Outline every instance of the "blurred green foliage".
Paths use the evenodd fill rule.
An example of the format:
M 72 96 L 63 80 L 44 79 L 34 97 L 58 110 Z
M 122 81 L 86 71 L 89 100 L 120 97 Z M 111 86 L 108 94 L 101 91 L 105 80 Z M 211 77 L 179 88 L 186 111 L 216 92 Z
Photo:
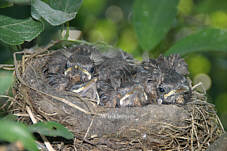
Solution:
M 0 140 L 4 140 L 10 142 L 14 142 L 18 141 L 22 143 L 25 149 L 32 151 L 38 151 L 38 149 L 33 136 L 30 133 L 28 129 L 24 124 L 11 121 L 7 120 L 1 120 L 0 118 Z
M 73 139 L 74 135 L 67 129 L 62 125 L 58 123 L 50 121 L 48 122 L 39 122 L 30 126 L 29 125 L 29 129 L 30 131 L 36 133 L 34 132 L 47 136 L 55 136 L 53 137 L 59 136 L 63 137 L 67 139 Z
M 227 94 L 226 92 L 224 93 L 219 94 L 215 101 L 215 104 L 218 109 L 220 116 L 221 119 L 223 123 L 223 125 L 226 129 L 227 125 L 227 119 L 226 121 L 227 117 L 227 111 L 226 106 L 227 108 L 227 104 L 226 97 L 227 99 Z
M 157 57 L 162 52 L 169 50 L 174 52 L 181 51 L 190 52 L 195 51 L 199 48 L 205 52 L 196 52 L 184 56 L 188 64 L 192 79 L 202 73 L 207 75 L 211 80 L 212 84 L 210 89 L 208 89 L 208 101 L 216 104 L 218 113 L 227 130 L 227 83 L 226 79 L 227 75 L 227 45 L 226 41 L 227 21 L 227 0 L 179 0 L 179 3 L 175 3 L 178 12 L 172 16 L 173 20 L 168 22 L 168 26 L 163 25 L 166 20 L 165 12 L 159 12 L 159 15 L 152 14 L 157 21 L 147 21 L 153 26 L 148 26 L 148 32 L 145 30 L 142 44 L 139 40 L 138 32 L 141 33 L 141 27 L 136 27 L 133 23 L 133 0 L 83 0 L 81 7 L 75 18 L 65 11 L 63 11 L 64 15 L 74 18 L 68 22 L 69 26 L 82 31 L 82 39 L 92 42 L 102 41 L 120 48 L 130 53 L 140 60 L 145 51 L 149 51 L 150 56 Z M 12 53 L 16 50 L 22 50 L 19 48 L 28 48 L 35 46 L 45 45 L 52 40 L 62 39 L 60 32 L 68 27 L 66 24 L 55 26 L 51 26 L 43 15 L 40 20 L 44 27 L 44 31 L 38 37 L 31 41 L 18 46 L 10 46 L 0 41 L 0 64 L 8 63 L 12 63 Z M 8 15 L 20 19 L 30 17 L 30 8 L 25 5 L 17 5 L 14 1 L 5 3 L 1 0 L 0 5 L 0 15 Z M 6 92 L 12 80 L 10 72 L 0 71 L 0 93 Z M 160 36 L 158 31 L 157 36 L 150 35 L 150 28 L 156 32 L 158 27 L 165 27 L 165 31 L 159 30 L 164 35 Z M 157 5 L 164 5 L 159 8 L 166 8 L 163 11 L 170 9 L 163 3 L 159 4 L 157 0 Z M 207 29 L 211 29 L 211 36 L 204 34 L 207 33 Z M 143 13 L 146 19 L 146 14 L 153 13 L 157 11 Z M 199 35 L 197 33 L 202 30 L 206 31 Z M 139 5 L 136 11 L 140 12 Z M 145 0 L 141 0 L 145 3 L 149 3 Z M 146 40 L 145 47 L 143 42 Z M 140 0 L 137 4 L 140 5 Z M 73 13 L 78 12 L 73 10 Z M 7 6 L 14 6 L 8 8 Z M 219 52 L 221 50 L 226 52 Z M 154 44 L 154 40 L 157 40 Z M 217 50 L 214 52 L 210 51 Z M 58 2 L 63 2 L 62 0 Z
M 8 71 L 1 71 L 0 69 L 0 83 L 1 81 L 0 88 L 0 94 L 5 94 L 9 91 L 8 90 L 10 87 L 13 81 L 13 77 L 12 72 Z
M 202 73 L 209 74 L 210 72 L 211 64 L 209 60 L 204 56 L 203 55 L 193 54 L 195 55 L 190 55 L 190 58 L 189 56 L 187 60 L 188 64 L 188 67 L 191 72 L 190 73 L 193 77 L 200 73 Z
M 209 21 L 211 25 L 212 26 L 217 28 L 226 29 L 227 27 L 227 12 L 221 11 L 217 11 L 213 13 L 209 16 Z
M 106 41 L 104 42 L 110 43 L 114 41 L 116 39 L 117 35 L 117 28 L 115 23 L 114 25 L 114 22 L 110 20 L 99 20 L 94 24 L 92 25 L 94 25 L 89 34 L 89 36 L 88 40 L 91 42 Z
M 23 147 L 27 150 L 33 151 L 37 151 L 38 150 L 37 145 L 35 142 L 35 138 L 31 135 L 31 132 L 38 133 L 42 135 L 48 136 L 52 136 L 57 137 L 55 136 L 60 136 L 67 139 L 73 139 L 74 135 L 70 132 L 69 132 L 67 128 L 66 128 L 62 125 L 58 123 L 49 121 L 50 122 L 39 122 L 30 126 L 27 126 L 21 123 L 10 120 L 13 118 L 11 116 L 7 116 L 3 118 L 5 119 L 0 119 L 0 141 L 2 140 L 10 142 L 18 142 L 22 143 Z
M 137 39 L 139 43 L 143 50 L 148 51 L 152 51 L 160 42 L 166 35 L 171 28 L 177 13 L 177 6 L 179 2 L 179 0 L 173 0 L 169 1 L 163 0 L 155 1 L 157 0 L 135 0 L 134 4 L 133 5 L 133 16 L 132 21 L 137 37 Z
M 190 15 L 190 14 L 192 11 L 194 3 L 193 0 L 180 0 L 179 4 L 178 5 L 178 14 L 183 16 L 187 16 Z

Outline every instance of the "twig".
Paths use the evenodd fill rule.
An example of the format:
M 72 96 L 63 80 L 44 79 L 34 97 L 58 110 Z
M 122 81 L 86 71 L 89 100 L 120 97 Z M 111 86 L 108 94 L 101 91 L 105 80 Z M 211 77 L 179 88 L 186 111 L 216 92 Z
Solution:
M 193 143 L 194 135 L 194 117 L 193 116 L 194 112 L 194 108 L 192 111 L 193 113 L 191 115 L 191 123 L 192 121 L 191 125 L 192 123 L 191 136 L 191 150 L 194 151 Z
M 39 91 L 41 93 L 51 97 L 66 104 L 82 112 L 86 114 L 91 114 L 89 115 L 93 114 L 95 114 L 90 112 L 89 112 L 78 106 L 67 100 L 66 99 L 55 96 L 50 95 L 46 93 Z
M 62 41 L 60 40 L 56 40 L 58 41 L 53 41 L 45 47 L 41 49 L 38 49 L 41 51 L 38 51 L 32 54 L 29 58 L 33 58 L 38 55 L 46 51 L 49 51 L 47 50 L 56 44 Z
M 86 140 L 86 138 L 89 132 L 92 125 L 93 125 L 94 117 L 93 117 L 87 130 L 83 139 Z
M 101 104 L 100 103 L 100 98 L 98 92 L 96 90 L 96 95 L 98 102 L 97 100 L 97 105 Z
M 200 113 L 202 116 L 205 122 L 206 128 L 207 128 L 207 132 L 210 133 L 209 130 L 208 126 L 207 121 L 204 114 L 202 112 L 198 107 L 195 107 Z
M 14 98 L 6 95 L 0 95 L 0 98 L 8 98 L 8 99 L 0 108 L 1 109 L 5 108 L 8 104 L 8 100 L 10 99 L 14 101 L 16 101 Z M 9 106 L 8 107 L 9 109 L 12 104 L 12 101 L 11 101 Z
M 0 64 L 0 69 L 8 70 L 12 71 L 16 68 L 13 68 L 16 66 L 9 64 Z
M 200 82 L 198 83 L 192 87 L 192 90 L 196 89 L 197 87 L 201 86 L 204 94 L 206 94 L 206 91 L 204 87 L 202 82 Z
M 216 115 L 216 117 L 220 126 L 221 126 L 222 131 L 225 132 L 224 128 L 221 122 L 219 117 Z
M 18 113 L 16 114 L 12 114 L 19 117 L 28 117 L 30 115 L 28 114 Z
M 49 151 L 55 151 L 55 148 L 54 150 L 50 143 L 45 136 L 40 134 L 41 138 L 43 139 L 44 143 L 48 150 Z M 28 113 L 31 120 L 32 120 L 33 124 L 37 123 L 37 121 L 34 116 L 31 110 L 27 105 L 26 108 L 26 109 Z
M 10 99 L 15 100 L 13 97 L 5 95 L 0 95 L 0 97 L 5 98 L 6 98 Z

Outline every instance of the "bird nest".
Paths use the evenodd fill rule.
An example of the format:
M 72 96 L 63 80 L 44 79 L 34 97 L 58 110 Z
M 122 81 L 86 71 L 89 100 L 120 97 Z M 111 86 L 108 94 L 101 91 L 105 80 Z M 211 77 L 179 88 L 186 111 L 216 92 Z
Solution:
M 15 53 L 14 57 L 15 67 L 15 84 L 13 90 L 15 100 L 13 106 L 13 113 L 27 113 L 30 108 L 34 119 L 41 121 L 55 121 L 62 124 L 74 133 L 75 139 L 71 142 L 63 140 L 51 140 L 57 150 L 63 149 L 90 150 L 204 150 L 224 132 L 223 128 L 216 113 L 214 105 L 207 102 L 205 94 L 192 90 L 192 94 L 191 101 L 183 105 L 177 105 L 171 104 L 167 105 L 161 104 L 151 104 L 139 107 L 132 107 L 110 108 L 98 105 L 89 99 L 69 91 L 57 90 L 48 86 L 45 80 L 42 68 L 52 55 L 62 55 L 62 50 L 51 51 L 46 49 L 42 49 L 33 53 L 27 51 Z M 32 124 L 30 117 L 22 116 L 19 120 Z M 62 145 L 56 145 L 57 142 Z

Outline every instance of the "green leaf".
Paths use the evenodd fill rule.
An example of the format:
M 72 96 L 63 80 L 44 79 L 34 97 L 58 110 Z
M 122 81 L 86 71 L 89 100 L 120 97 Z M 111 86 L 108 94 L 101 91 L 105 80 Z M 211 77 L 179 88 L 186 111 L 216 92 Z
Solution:
M 11 121 L 5 120 L 0 120 L 0 140 L 11 142 L 14 142 L 19 141 L 24 145 L 25 149 L 33 151 L 38 151 L 38 149 L 36 145 L 35 141 L 33 137 L 30 133 L 29 131 L 23 124 Z
M 49 5 L 53 8 L 59 10 L 69 13 L 77 12 L 79 9 L 82 3 L 82 0 L 56 0 L 58 1 L 54 0 L 48 0 Z
M 15 121 L 17 120 L 17 116 L 12 114 L 7 114 L 6 112 L 6 116 L 5 114 L 3 118 L 2 116 L 2 120 L 6 120 Z
M 13 6 L 13 3 L 9 2 L 10 1 L 0 0 L 0 8 L 4 8 Z
M 54 26 L 60 25 L 75 18 L 78 10 L 82 2 L 82 0 L 57 0 L 59 1 L 53 0 L 47 0 L 46 3 L 40 0 L 31 0 L 32 12 L 32 17 L 36 19 L 41 19 L 41 17 L 49 23 Z
M 49 121 L 51 122 L 40 122 L 36 124 L 32 125 L 29 127 L 30 131 L 39 133 L 40 134 L 47 136 L 59 136 L 63 137 L 67 139 L 71 139 L 73 138 L 73 134 L 66 129 L 63 125 L 59 124 L 60 123 L 53 122 Z
M 13 80 L 13 76 L 12 72 L 6 71 L 0 71 L 0 82 L 1 80 L 0 84 L 1 82 L 0 87 L 0 94 L 5 94 L 12 84 Z
M 21 44 L 25 41 L 30 41 L 36 37 L 43 31 L 43 27 L 42 23 L 39 22 L 32 19 L 33 18 L 21 19 L 16 19 L 6 16 L 0 15 L 0 41 L 10 45 L 16 45 Z
M 180 40 L 167 51 L 166 54 L 167 55 L 174 53 L 185 54 L 198 51 L 226 51 L 227 53 L 227 30 L 223 30 L 211 28 L 208 28 L 188 36 Z
M 29 5 L 30 4 L 30 0 L 0 0 L 4 2 L 4 1 L 12 4 L 21 5 Z M 1 3 L 1 2 L 0 1 L 0 3 Z
M 135 0 L 133 8 L 133 25 L 135 29 L 139 43 L 144 50 L 150 50 L 154 48 L 165 36 L 170 29 L 173 23 L 176 16 L 177 10 L 178 0 Z

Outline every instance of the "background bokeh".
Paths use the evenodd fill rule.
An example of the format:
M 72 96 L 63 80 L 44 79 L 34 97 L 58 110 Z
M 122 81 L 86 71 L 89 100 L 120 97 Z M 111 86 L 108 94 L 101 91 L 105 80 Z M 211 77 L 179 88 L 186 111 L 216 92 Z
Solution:
M 142 59 L 143 51 L 139 45 L 131 22 L 132 16 L 132 0 L 84 0 L 76 18 L 69 22 L 70 32 L 77 30 L 82 32 L 81 38 L 90 42 L 94 42 L 103 41 L 114 46 L 122 49 L 133 55 L 136 59 Z M 227 30 L 227 0 L 180 0 L 177 18 L 173 25 L 173 27 L 164 40 L 153 50 L 149 51 L 150 57 L 157 57 L 158 55 L 166 50 L 178 40 L 205 27 L 213 27 Z M 195 53 L 184 56 L 185 60 L 187 61 L 190 72 L 190 76 L 195 84 L 199 81 L 203 82 L 203 89 L 207 90 L 208 101 L 216 105 L 219 116 L 226 130 L 227 128 L 227 53 L 221 52 L 214 52 L 210 51 L 205 53 Z M 22 47 L 30 47 L 36 45 L 44 45 L 53 39 L 59 39 L 62 29 L 67 28 L 63 26 L 56 27 L 58 28 L 47 25 L 45 31 L 36 39 L 29 43 L 25 43 Z M 1 43 L 0 44 L 0 64 L 12 64 L 12 55 L 19 47 L 9 47 Z M 13 79 L 12 76 L 12 72 L 0 70 L 0 94 L 8 93 L 7 92 Z M 19 6 L 15 9 L 11 11 L 13 15 L 18 11 L 30 11 L 24 6 Z M 2 9 L 0 13 L 6 13 Z

